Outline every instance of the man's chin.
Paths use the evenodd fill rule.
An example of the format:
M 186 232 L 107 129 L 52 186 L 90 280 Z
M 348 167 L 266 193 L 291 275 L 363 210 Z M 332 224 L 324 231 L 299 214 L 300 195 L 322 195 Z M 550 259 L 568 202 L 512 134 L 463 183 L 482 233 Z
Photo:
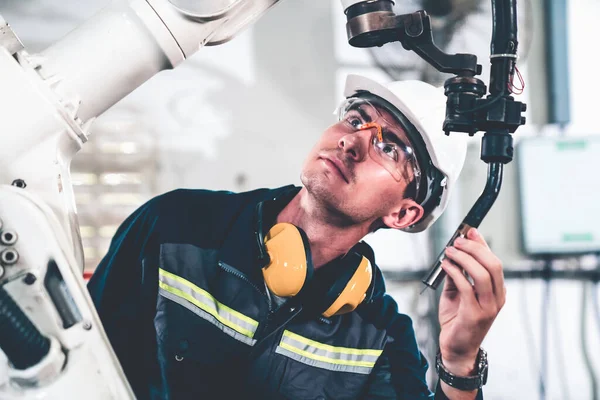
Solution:
M 306 188 L 308 193 L 317 201 L 329 207 L 337 209 L 345 203 L 346 201 L 347 194 L 345 185 L 341 185 L 336 182 L 331 182 L 327 176 L 304 180 L 303 183 Z

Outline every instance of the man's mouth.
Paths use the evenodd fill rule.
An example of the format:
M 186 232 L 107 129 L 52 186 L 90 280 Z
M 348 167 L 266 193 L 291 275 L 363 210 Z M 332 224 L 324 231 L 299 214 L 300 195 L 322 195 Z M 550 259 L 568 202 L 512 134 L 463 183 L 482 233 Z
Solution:
M 334 169 L 343 179 L 346 183 L 349 183 L 349 181 L 345 173 L 344 174 L 345 167 L 341 161 L 339 159 L 327 157 L 322 157 L 322 159 Z

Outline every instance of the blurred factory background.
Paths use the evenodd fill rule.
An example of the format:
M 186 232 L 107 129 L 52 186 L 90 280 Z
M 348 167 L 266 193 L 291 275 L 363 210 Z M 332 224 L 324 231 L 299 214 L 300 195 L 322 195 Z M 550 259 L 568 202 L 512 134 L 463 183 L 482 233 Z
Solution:
M 323 129 L 334 122 L 333 111 L 340 99 L 345 74 L 357 72 L 384 81 L 416 78 L 440 85 L 447 79 L 396 43 L 369 50 L 351 48 L 346 41 L 343 12 L 339 0 L 285 0 L 252 27 L 225 45 L 203 49 L 177 69 L 160 73 L 96 120 L 91 140 L 75 158 L 72 169 L 88 273 L 92 272 L 108 247 L 112 234 L 128 214 L 154 195 L 182 187 L 240 191 L 300 183 L 299 174 L 304 158 Z M 519 0 L 519 68 L 526 86 L 519 100 L 528 103 L 528 124 L 516 131 L 516 159 L 505 168 L 504 184 L 497 202 L 481 226 L 481 231 L 506 268 L 508 300 L 484 343 L 490 358 L 490 378 L 483 391 L 488 400 L 522 399 L 595 400 L 600 394 L 600 315 L 598 295 L 600 240 L 600 207 L 596 206 L 600 188 L 600 135 L 596 96 L 600 89 L 600 80 L 593 77 L 600 55 L 590 43 L 600 35 L 600 3 L 596 0 Z M 431 364 L 434 358 L 437 319 L 435 294 L 420 294 L 422 276 L 485 186 L 486 166 L 479 158 L 480 133 L 471 139 L 470 153 L 458 189 L 446 214 L 430 231 L 420 234 L 380 231 L 368 238 L 387 277 L 388 288 L 404 312 L 412 317 L 420 344 Z M 397 0 L 396 9 L 403 13 L 425 8 L 434 18 L 435 42 L 447 52 L 475 53 L 484 68 L 483 81 L 488 83 L 491 8 L 489 0 Z M 107 4 L 108 0 L 0 0 L 0 11 L 31 53 L 43 50 Z M 431 368 L 430 383 L 436 376 Z

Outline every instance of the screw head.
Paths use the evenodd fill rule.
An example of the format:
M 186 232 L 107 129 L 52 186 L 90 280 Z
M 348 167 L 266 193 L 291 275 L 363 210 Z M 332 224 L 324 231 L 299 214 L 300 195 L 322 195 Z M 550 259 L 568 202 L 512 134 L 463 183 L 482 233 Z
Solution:
M 12 248 L 7 248 L 0 253 L 0 262 L 5 265 L 11 265 L 15 264 L 18 260 L 19 256 L 18 252 Z
M 12 183 L 12 185 L 23 189 L 27 186 L 25 181 L 22 179 L 15 179 Z
M 3 231 L 0 235 L 0 243 L 1 243 L 8 246 L 14 245 L 17 241 L 18 240 L 18 236 L 16 232 L 7 230 Z
M 27 284 L 28 285 L 32 285 L 37 279 L 37 277 L 31 273 L 27 273 L 23 279 L 23 282 Z

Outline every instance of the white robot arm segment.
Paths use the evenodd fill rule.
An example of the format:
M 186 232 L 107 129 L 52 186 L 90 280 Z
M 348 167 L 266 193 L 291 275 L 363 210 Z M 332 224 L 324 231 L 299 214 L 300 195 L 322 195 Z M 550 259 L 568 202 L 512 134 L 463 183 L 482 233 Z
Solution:
M 36 194 L 53 209 L 73 246 L 77 261 L 82 265 L 83 259 L 69 174 L 69 164 L 74 155 L 88 139 L 90 125 L 96 117 L 163 69 L 173 68 L 206 44 L 216 44 L 229 39 L 275 4 L 278 0 L 240 0 L 226 5 L 223 0 L 197 0 L 206 7 L 214 3 L 211 10 L 220 17 L 208 20 L 183 14 L 167 0 L 113 0 L 108 6 L 58 42 L 39 54 L 28 54 L 6 25 L 4 30 L 12 34 L 0 36 L 0 89 L 3 95 L 0 99 L 0 130 L 3 134 L 3 144 L 0 148 L 0 184 L 11 184 L 16 178 L 25 181 L 29 191 Z
M 72 185 L 70 181 L 70 162 L 87 140 L 90 127 L 95 118 L 160 71 L 175 67 L 205 45 L 215 45 L 229 40 L 280 0 L 199 0 L 195 1 L 141 0 L 114 0 L 108 6 L 58 42 L 39 54 L 29 54 L 4 20 L 0 16 L 0 117 L 0 219 L 5 225 L 0 229 L 0 351 L 0 385 L 0 399 L 130 399 L 134 396 L 105 334 L 82 278 L 83 254 Z M 15 329 L 29 329 L 41 345 L 36 353 L 23 362 L 11 339 L 5 324 L 13 324 Z
M 217 44 L 230 39 L 280 0 L 239 0 L 185 1 L 188 10 L 193 3 L 201 4 L 200 10 L 211 11 L 209 17 L 182 11 L 174 6 L 181 1 L 153 0 L 114 0 L 111 4 L 57 43 L 40 54 L 43 60 L 41 71 L 43 76 L 60 76 L 64 90 L 77 96 L 80 103 L 77 116 L 84 123 L 100 114 L 161 70 L 175 67 L 206 44 Z
M 25 399 L 102 399 L 124 400 L 133 399 L 133 394 L 115 355 L 112 350 L 79 272 L 79 267 L 70 251 L 71 246 L 62 232 L 58 221 L 51 210 L 26 190 L 4 185 L 0 187 L 0 219 L 2 224 L 0 238 L 0 257 L 2 264 L 0 275 L 0 348 L 4 349 L 9 362 L 0 366 L 0 398 L 8 400 Z

